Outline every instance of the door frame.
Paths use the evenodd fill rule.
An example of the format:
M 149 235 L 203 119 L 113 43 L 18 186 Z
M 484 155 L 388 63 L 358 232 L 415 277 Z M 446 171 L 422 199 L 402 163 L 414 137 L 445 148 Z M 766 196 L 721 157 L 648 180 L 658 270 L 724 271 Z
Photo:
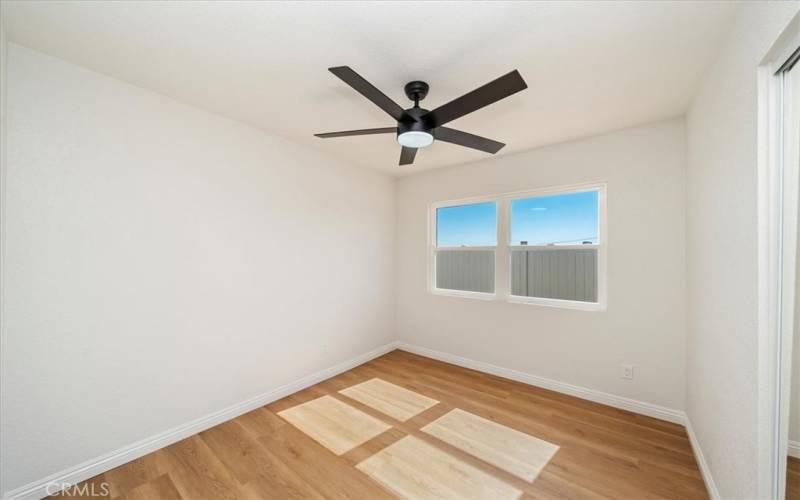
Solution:
M 789 386 L 791 375 L 791 358 L 795 319 L 795 294 L 797 283 L 798 200 L 800 193 L 800 169 L 797 139 L 800 126 L 790 121 L 791 110 L 800 103 L 800 95 L 793 95 L 793 80 L 800 78 L 800 63 L 790 72 L 786 66 L 800 47 L 800 14 L 796 14 L 762 61 L 758 69 L 758 270 L 759 321 L 758 326 L 759 375 L 758 392 L 759 413 L 758 460 L 759 497 L 785 499 L 786 461 L 788 446 Z

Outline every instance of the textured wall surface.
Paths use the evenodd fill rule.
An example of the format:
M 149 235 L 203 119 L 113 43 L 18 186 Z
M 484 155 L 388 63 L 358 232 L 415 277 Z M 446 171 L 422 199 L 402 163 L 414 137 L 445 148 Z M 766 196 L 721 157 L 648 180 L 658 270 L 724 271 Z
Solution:
M 759 439 L 758 400 L 757 189 L 757 68 L 770 47 L 798 9 L 799 2 L 749 2 L 744 5 L 723 50 L 708 71 L 692 103 L 687 118 L 687 243 L 688 277 L 687 412 L 722 498 L 756 498 L 759 494 L 759 450 L 768 445 Z
M 397 190 L 397 330 L 401 341 L 515 370 L 679 410 L 684 409 L 685 373 L 685 300 L 684 219 L 685 130 L 683 120 L 677 119 L 624 130 L 527 152 L 398 179 Z M 601 181 L 607 182 L 608 253 L 608 310 L 593 312 L 431 294 L 428 290 L 428 211 L 431 204 L 477 196 Z M 621 379 L 621 363 L 634 364 L 636 372 L 634 381 Z
M 8 70 L 9 134 L 5 272 L 7 294 L 2 375 L 3 466 L 9 490 L 261 394 L 374 349 L 394 339 L 394 183 L 389 177 L 335 161 L 279 138 L 25 48 L 11 44 Z

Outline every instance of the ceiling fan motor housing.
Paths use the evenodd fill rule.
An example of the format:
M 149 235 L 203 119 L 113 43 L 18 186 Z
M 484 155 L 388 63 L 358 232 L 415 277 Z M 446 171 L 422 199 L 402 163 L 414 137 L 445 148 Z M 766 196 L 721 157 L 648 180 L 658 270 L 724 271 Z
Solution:
M 416 132 L 424 132 L 432 135 L 432 131 L 433 127 L 425 120 L 420 118 L 429 111 L 423 108 L 416 107 L 405 110 L 405 113 L 412 119 L 402 120 L 398 122 L 397 133 L 398 136 L 404 133 L 413 131 Z

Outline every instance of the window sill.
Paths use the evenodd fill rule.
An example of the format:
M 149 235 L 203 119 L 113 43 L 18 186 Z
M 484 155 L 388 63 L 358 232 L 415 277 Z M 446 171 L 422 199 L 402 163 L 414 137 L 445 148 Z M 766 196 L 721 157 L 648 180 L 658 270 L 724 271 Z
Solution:
M 606 311 L 606 306 L 602 303 L 597 303 L 545 298 L 517 296 L 509 296 L 504 300 L 494 293 L 490 293 L 441 289 L 431 289 L 433 295 L 473 299 L 488 301 L 503 301 L 508 303 L 534 305 L 564 309 L 600 312 Z
M 442 289 L 432 289 L 431 292 L 434 295 L 455 297 L 475 299 L 487 301 L 492 301 L 497 299 L 496 294 L 492 293 L 465 291 Z
M 597 302 L 587 302 L 568 300 L 533 297 L 511 296 L 507 300 L 508 303 L 534 305 L 565 309 L 600 312 L 607 310 L 605 304 Z

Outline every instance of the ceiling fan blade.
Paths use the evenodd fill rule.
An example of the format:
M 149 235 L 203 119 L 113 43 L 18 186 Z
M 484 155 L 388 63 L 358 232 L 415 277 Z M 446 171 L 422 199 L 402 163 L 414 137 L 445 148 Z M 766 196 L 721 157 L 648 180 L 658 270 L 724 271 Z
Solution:
M 399 163 L 399 165 L 407 165 L 413 163 L 417 152 L 417 148 L 410 148 L 403 146 L 401 152 Z
M 436 139 L 442 141 L 494 154 L 504 147 L 505 144 L 486 138 L 461 131 L 445 127 L 439 127 L 433 130 L 433 134 Z
M 382 109 L 396 120 L 400 121 L 406 117 L 404 110 L 396 103 L 349 67 L 346 66 L 328 68 L 331 72 Z
M 335 132 L 314 134 L 316 137 L 323 138 L 328 138 L 352 136 L 369 135 L 389 133 L 397 133 L 397 127 L 387 127 L 385 128 L 364 129 L 356 130 Z
M 518 71 L 515 70 L 427 113 L 423 118 L 431 127 L 437 127 L 502 99 L 527 88 L 527 85 Z

